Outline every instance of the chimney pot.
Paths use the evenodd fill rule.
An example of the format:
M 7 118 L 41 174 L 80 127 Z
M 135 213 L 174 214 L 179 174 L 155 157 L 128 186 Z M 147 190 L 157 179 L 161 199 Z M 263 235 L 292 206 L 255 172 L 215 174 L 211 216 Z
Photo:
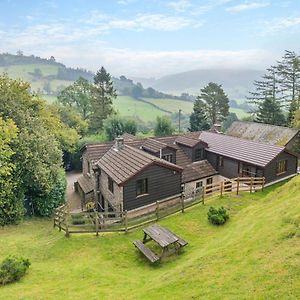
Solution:
M 124 144 L 124 138 L 122 137 L 118 137 L 114 140 L 116 141 L 115 144 L 115 149 L 118 150 L 123 148 Z

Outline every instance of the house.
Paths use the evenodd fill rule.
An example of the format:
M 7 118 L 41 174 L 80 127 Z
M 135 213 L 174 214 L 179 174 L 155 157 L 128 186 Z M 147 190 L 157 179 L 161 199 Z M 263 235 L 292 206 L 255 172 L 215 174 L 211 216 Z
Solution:
M 264 143 L 273 145 L 278 146 L 283 146 L 289 150 L 294 151 L 293 146 L 296 142 L 300 140 L 299 132 L 295 129 L 286 127 L 260 123 L 252 122 L 246 122 L 236 121 L 226 130 L 225 134 L 243 139 Z
M 267 185 L 292 177 L 297 173 L 298 157 L 285 146 L 276 145 L 249 140 L 209 131 L 202 131 L 173 136 L 138 139 L 131 135 L 126 135 L 112 142 L 85 145 L 82 149 L 82 157 L 83 173 L 76 184 L 77 189 L 82 197 L 82 208 L 89 201 L 96 201 L 99 210 L 131 210 L 148 205 L 159 200 L 177 198 L 183 192 L 188 196 L 202 186 L 237 177 L 265 177 Z
M 166 160 L 147 153 L 147 152 L 125 144 L 123 138 L 118 138 L 115 143 L 100 159 L 95 165 L 94 169 L 96 181 L 96 192 L 97 202 L 101 210 L 111 210 L 118 211 L 129 210 L 150 204 L 156 201 L 172 197 L 180 196 L 181 190 L 181 174 L 183 170 L 180 166 L 173 164 Z
M 199 133 L 193 133 L 193 136 L 206 142 L 209 146 L 206 150 L 207 159 L 214 168 L 223 176 L 227 178 L 246 177 L 265 177 L 266 183 L 268 184 L 277 182 L 281 180 L 286 179 L 297 174 L 298 156 L 291 152 L 287 148 L 258 142 L 210 132 L 201 132 Z

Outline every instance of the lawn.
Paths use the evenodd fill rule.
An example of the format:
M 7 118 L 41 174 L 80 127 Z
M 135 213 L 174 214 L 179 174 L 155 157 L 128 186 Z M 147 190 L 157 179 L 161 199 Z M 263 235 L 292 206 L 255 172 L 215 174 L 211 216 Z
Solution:
M 163 109 L 174 113 L 174 112 L 178 113 L 178 110 L 181 109 L 184 114 L 189 114 L 192 112 L 193 108 L 193 102 L 184 101 L 182 100 L 170 99 L 166 99 L 146 98 L 142 98 L 146 101 L 156 105 L 161 108 Z
M 155 107 L 151 105 L 128 96 L 118 96 L 116 100 L 115 100 L 113 104 L 116 111 L 118 111 L 122 116 L 131 117 L 134 119 L 138 118 L 145 122 L 154 121 L 155 121 L 156 117 L 159 116 L 165 115 L 166 113 Z
M 93 235 L 73 235 L 68 239 L 64 237 L 63 233 L 53 228 L 51 220 L 28 220 L 20 225 L 1 229 L 0 259 L 11 254 L 19 254 L 29 258 L 32 264 L 27 275 L 19 282 L 1 288 L 1 299 L 300 299 L 300 203 L 299 199 L 300 183 L 300 175 L 287 183 L 266 189 L 262 192 L 242 194 L 238 197 L 234 195 L 211 200 L 204 206 L 198 205 L 186 211 L 162 220 L 160 224 L 169 228 L 187 240 L 189 244 L 181 255 L 171 257 L 160 265 L 152 266 L 139 254 L 132 244 L 133 239 L 142 238 L 141 228 L 128 234 L 103 234 L 97 238 Z M 230 210 L 230 221 L 219 228 L 209 224 L 206 216 L 209 205 L 224 206 Z

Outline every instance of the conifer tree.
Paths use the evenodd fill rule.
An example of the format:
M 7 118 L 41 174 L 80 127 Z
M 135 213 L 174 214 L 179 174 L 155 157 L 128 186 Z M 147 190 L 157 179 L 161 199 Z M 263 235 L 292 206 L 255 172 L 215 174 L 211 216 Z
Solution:
M 194 103 L 193 111 L 191 115 L 190 116 L 190 126 L 189 131 L 193 132 L 195 131 L 208 130 L 210 127 L 208 123 L 207 118 L 203 109 L 204 105 L 204 104 L 200 99 L 196 99 Z

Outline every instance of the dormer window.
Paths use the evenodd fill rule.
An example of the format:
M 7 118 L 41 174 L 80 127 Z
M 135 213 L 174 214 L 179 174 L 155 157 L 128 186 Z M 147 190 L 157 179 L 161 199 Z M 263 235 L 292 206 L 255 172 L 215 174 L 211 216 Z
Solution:
M 163 155 L 162 158 L 163 159 L 169 162 L 173 162 L 173 154 L 165 154 L 167 155 Z
M 204 149 L 202 148 L 198 149 L 195 149 L 195 161 L 198 161 L 203 159 L 204 153 Z

